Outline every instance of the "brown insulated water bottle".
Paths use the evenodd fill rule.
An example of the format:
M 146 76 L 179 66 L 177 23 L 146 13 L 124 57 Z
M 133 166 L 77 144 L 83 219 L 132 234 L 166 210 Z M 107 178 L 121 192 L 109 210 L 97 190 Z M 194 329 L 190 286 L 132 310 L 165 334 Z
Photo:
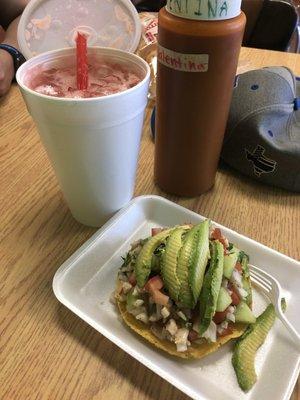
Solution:
M 168 0 L 166 7 L 162 8 L 159 13 L 158 49 L 155 144 L 155 181 L 166 192 L 183 196 L 195 196 L 205 192 L 213 186 L 228 116 L 238 60 L 246 19 L 241 10 L 241 0 Z

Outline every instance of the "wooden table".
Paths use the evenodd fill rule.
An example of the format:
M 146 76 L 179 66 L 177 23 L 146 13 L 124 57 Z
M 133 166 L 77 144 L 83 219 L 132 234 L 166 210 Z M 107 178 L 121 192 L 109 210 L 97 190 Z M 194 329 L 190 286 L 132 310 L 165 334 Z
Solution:
M 0 101 L 0 263 L 0 400 L 52 399 L 109 400 L 188 400 L 186 396 L 132 358 L 90 327 L 57 301 L 52 292 L 52 279 L 59 266 L 96 231 L 81 225 L 73 219 L 65 203 L 33 122 L 27 112 L 18 88 L 14 85 L 8 96 Z M 135 194 L 159 194 L 286 254 L 300 260 L 300 195 L 261 185 L 227 168 L 222 168 L 217 175 L 215 187 L 208 193 L 197 198 L 185 199 L 165 195 L 153 184 L 153 153 L 154 147 L 149 135 L 150 106 L 147 112 L 141 149 Z M 300 55 L 249 49 L 243 49 L 240 58 L 240 71 L 271 65 L 286 65 L 300 75 Z M 300 400 L 299 380 L 291 399 Z

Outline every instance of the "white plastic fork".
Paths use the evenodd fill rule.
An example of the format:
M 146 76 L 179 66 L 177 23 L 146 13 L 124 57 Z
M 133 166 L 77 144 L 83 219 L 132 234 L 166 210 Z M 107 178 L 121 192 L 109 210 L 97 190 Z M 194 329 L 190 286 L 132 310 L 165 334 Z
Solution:
M 273 304 L 275 309 L 276 314 L 286 328 L 290 333 L 294 340 L 297 344 L 298 349 L 300 350 L 300 335 L 287 319 L 283 313 L 281 305 L 281 300 L 284 298 L 282 289 L 279 282 L 275 278 L 259 268 L 249 264 L 250 270 L 251 281 L 261 288 Z

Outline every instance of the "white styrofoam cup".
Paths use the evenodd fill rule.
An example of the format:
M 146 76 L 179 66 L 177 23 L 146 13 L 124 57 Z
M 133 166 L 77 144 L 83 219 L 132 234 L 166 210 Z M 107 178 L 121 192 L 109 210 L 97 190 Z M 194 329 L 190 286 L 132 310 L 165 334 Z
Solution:
M 75 219 L 86 225 L 99 227 L 118 210 L 131 200 L 133 195 L 140 141 L 147 98 L 150 72 L 148 64 L 141 58 L 133 54 L 110 48 L 91 47 L 88 54 L 102 55 L 114 61 L 126 62 L 130 66 L 139 68 L 143 71 L 144 77 L 137 85 L 125 91 L 103 97 L 89 98 L 59 98 L 40 94 L 28 88 L 24 82 L 24 78 L 28 69 L 45 62 L 76 53 L 72 48 L 56 50 L 44 53 L 32 58 L 24 63 L 17 71 L 16 78 L 19 85 L 28 110 L 34 120 L 71 212 Z

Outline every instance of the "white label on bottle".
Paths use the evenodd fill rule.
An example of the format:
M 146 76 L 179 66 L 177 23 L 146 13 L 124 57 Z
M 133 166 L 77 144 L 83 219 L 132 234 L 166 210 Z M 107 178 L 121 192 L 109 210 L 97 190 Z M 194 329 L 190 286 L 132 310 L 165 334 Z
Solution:
M 223 20 L 233 18 L 238 16 L 241 12 L 241 0 L 167 0 L 166 8 L 168 12 L 172 14 L 183 18 L 199 20 Z
M 185 54 L 173 51 L 158 45 L 157 54 L 157 58 L 160 63 L 168 67 L 179 71 L 192 72 L 205 72 L 208 70 L 209 56 L 208 54 Z

